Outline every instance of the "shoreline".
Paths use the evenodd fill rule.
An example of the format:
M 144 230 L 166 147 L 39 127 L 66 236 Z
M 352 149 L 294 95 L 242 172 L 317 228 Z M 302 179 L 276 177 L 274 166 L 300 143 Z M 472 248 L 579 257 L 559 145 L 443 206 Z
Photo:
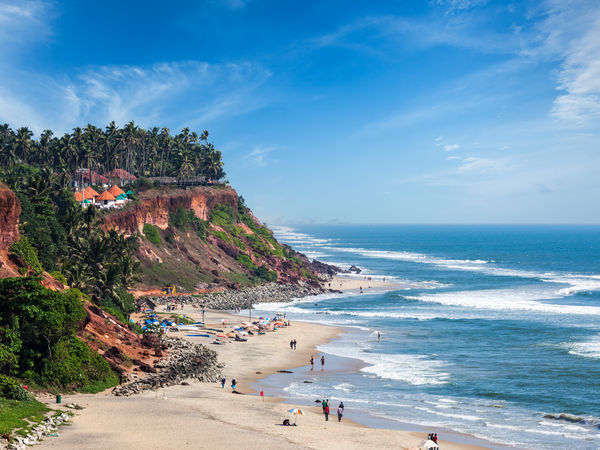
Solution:
M 230 342 L 219 346 L 207 344 L 209 348 L 217 351 L 219 362 L 227 364 L 223 371 L 229 385 L 232 376 L 239 379 L 237 390 L 249 395 L 234 395 L 229 388 L 221 389 L 220 383 L 201 383 L 189 380 L 185 383 L 127 397 L 115 397 L 109 392 L 93 395 L 87 394 L 65 395 L 62 400 L 65 404 L 76 402 L 86 408 L 76 413 L 71 425 L 60 437 L 42 442 L 42 446 L 64 448 L 130 448 L 143 446 L 150 448 L 178 448 L 187 446 L 206 448 L 229 448 L 233 447 L 256 448 L 332 448 L 331 438 L 335 436 L 335 445 L 347 448 L 411 448 L 423 439 L 423 433 L 373 428 L 345 419 L 340 423 L 333 417 L 326 423 L 319 407 L 298 405 L 305 410 L 306 415 L 297 418 L 298 427 L 280 426 L 284 418 L 295 419 L 287 411 L 291 406 L 285 398 L 266 396 L 262 398 L 251 392 L 253 383 L 280 370 L 288 370 L 304 366 L 311 354 L 317 354 L 316 347 L 330 341 L 343 332 L 343 329 L 314 323 L 293 321 L 291 326 L 263 336 L 253 336 L 246 342 Z M 209 326 L 218 325 L 223 318 L 239 323 L 245 318 L 220 311 L 209 311 L 205 322 Z M 445 449 L 471 448 L 484 448 L 439 440 Z M 183 331 L 168 335 L 186 338 L 195 343 L 207 343 L 209 338 L 189 338 Z M 298 348 L 295 352 L 289 348 L 289 339 L 297 338 Z M 198 317 L 201 311 L 184 311 L 187 315 Z

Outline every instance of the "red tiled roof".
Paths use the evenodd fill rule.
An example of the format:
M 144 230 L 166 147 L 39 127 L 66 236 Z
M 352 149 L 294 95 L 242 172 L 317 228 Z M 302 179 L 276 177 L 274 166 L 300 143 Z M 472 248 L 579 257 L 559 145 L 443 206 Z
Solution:
M 87 181 L 92 181 L 90 182 L 94 184 L 97 183 L 107 184 L 108 183 L 108 179 L 104 176 L 94 171 L 91 171 L 87 170 L 81 174 L 83 179 Z
M 137 180 L 136 176 L 122 169 L 116 169 L 104 174 L 105 177 L 114 178 L 118 178 L 128 180 L 128 181 Z

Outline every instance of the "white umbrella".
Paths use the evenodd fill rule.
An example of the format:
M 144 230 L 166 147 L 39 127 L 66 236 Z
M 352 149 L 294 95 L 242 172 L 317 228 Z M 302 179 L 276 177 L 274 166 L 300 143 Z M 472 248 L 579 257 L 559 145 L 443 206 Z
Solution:
M 293 413 L 295 416 L 295 422 L 294 422 L 296 425 L 296 420 L 298 415 L 305 415 L 304 411 L 303 410 L 298 408 L 295 408 L 288 411 L 289 413 Z

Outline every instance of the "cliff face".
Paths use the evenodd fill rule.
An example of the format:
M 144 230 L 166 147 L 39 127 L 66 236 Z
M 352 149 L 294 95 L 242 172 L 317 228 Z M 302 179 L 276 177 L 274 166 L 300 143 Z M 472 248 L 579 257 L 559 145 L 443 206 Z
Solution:
M 180 207 L 193 210 L 196 216 L 203 220 L 208 220 L 210 212 L 216 204 L 227 204 L 237 209 L 238 195 L 233 189 L 218 189 L 203 187 L 197 187 L 189 190 L 174 189 L 163 191 L 152 190 L 141 194 L 138 203 L 130 205 L 124 210 L 111 213 L 102 220 L 106 229 L 115 228 L 127 234 L 142 232 L 143 226 L 147 223 L 165 230 L 168 226 L 169 212 L 175 211 Z
M 19 217 L 21 213 L 21 206 L 18 199 L 12 190 L 2 183 L 0 183 L 0 250 L 5 250 L 15 241 L 19 239 Z
M 140 233 L 138 257 L 140 264 L 141 279 L 136 294 L 153 291 L 166 285 L 175 285 L 178 292 L 198 292 L 204 289 L 233 288 L 272 281 L 295 284 L 304 283 L 318 285 L 317 272 L 323 272 L 312 266 L 305 257 L 278 243 L 270 231 L 259 222 L 249 209 L 242 213 L 238 210 L 238 194 L 232 189 L 198 187 L 185 190 L 176 188 L 146 191 L 140 195 L 139 201 L 119 211 L 113 211 L 102 218 L 103 228 L 108 229 L 115 228 L 126 234 Z M 181 207 L 193 211 L 197 218 L 209 222 L 205 231 L 198 234 L 195 227 L 176 229 L 169 226 L 169 214 Z M 145 223 L 157 227 L 159 236 L 150 241 L 143 233 Z M 215 208 L 219 209 L 211 221 L 211 213 Z

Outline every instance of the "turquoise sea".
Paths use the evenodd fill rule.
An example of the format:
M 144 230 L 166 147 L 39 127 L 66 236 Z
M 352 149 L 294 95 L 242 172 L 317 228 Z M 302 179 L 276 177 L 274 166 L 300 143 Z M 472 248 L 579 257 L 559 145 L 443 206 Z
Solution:
M 325 376 L 315 373 L 307 384 L 306 377 L 290 377 L 284 388 L 289 397 L 309 401 L 326 395 L 334 402 L 343 400 L 348 410 L 361 410 L 388 420 L 462 432 L 505 445 L 530 448 L 600 448 L 600 235 L 600 226 L 323 226 L 273 227 L 279 240 L 312 257 L 345 268 L 355 265 L 360 267 L 366 293 L 322 295 L 287 304 L 258 304 L 259 313 L 285 312 L 292 320 L 306 320 L 347 327 L 348 333 L 318 349 L 329 355 L 360 359 L 365 365 L 360 371 L 332 371 Z M 385 292 L 371 290 L 363 277 L 384 278 L 400 284 L 400 288 Z

